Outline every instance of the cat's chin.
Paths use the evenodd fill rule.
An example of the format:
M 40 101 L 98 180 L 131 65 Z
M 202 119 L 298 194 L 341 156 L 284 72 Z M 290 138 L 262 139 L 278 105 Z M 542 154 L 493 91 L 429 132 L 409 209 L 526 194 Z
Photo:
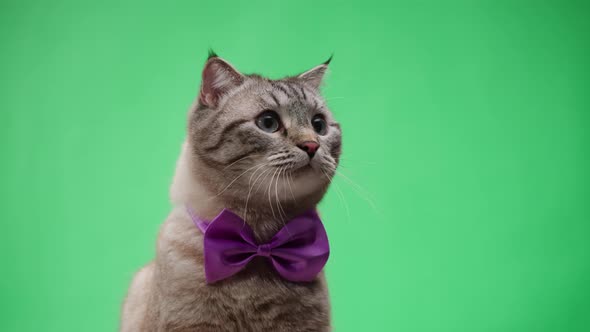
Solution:
M 291 170 L 290 173 L 292 175 L 297 177 L 306 175 L 306 173 L 310 173 L 314 171 L 313 167 L 312 167 L 311 163 L 307 163 L 297 168 Z
M 324 193 L 329 183 L 328 177 L 319 170 L 315 169 L 311 165 L 307 165 L 291 172 L 290 177 L 292 180 L 291 189 L 295 198 L 300 198 L 312 195 L 313 197 L 319 193 Z

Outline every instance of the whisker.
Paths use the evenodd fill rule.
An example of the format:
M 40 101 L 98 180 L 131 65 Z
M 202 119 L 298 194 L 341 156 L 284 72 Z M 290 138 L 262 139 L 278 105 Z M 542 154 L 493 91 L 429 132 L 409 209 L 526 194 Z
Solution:
M 261 165 L 261 167 L 257 168 L 251 175 L 248 183 L 249 187 L 243 215 L 244 215 L 244 223 L 246 223 L 247 215 L 247 208 L 249 200 L 250 195 L 254 186 L 260 177 L 264 174 L 266 170 L 263 170 L 257 177 L 252 185 L 250 185 L 253 177 L 264 165 Z
M 277 212 L 279 213 L 279 218 L 280 216 L 281 220 L 285 220 L 283 219 L 282 210 L 281 212 L 282 206 L 280 205 L 280 201 L 278 195 L 278 182 L 282 169 L 283 168 L 279 168 L 278 170 L 278 174 L 275 181 L 275 200 L 277 208 Z
M 282 217 L 283 224 L 290 237 L 293 235 L 291 233 L 287 226 L 287 220 L 286 222 L 287 217 L 286 213 L 283 208 L 278 197 L 277 189 L 278 185 L 278 181 L 280 177 L 282 171 L 284 171 L 284 168 L 281 168 L 277 177 L 275 188 L 275 196 L 278 206 L 282 212 L 283 218 Z
M 290 159 L 285 162 L 271 163 L 269 163 L 269 166 L 278 167 L 280 167 L 288 165 L 292 163 L 292 161 Z
M 246 159 L 252 156 L 250 155 L 246 155 L 246 156 L 239 159 L 224 167 L 223 170 L 225 170 L 230 167 L 237 163 Z
M 347 222 L 349 223 L 351 222 L 350 217 L 350 212 L 348 204 L 344 195 L 339 185 L 335 182 L 332 183 L 336 186 L 335 187 L 336 191 L 339 196 L 340 200 L 343 204 L 345 208 L 347 215 Z
M 339 158 L 341 161 L 348 162 L 361 163 L 369 165 L 377 165 L 378 163 L 374 161 L 360 160 L 347 158 L 347 157 L 340 156 Z
M 293 200 L 293 202 L 297 203 L 293 192 L 292 189 L 291 183 L 294 182 L 292 178 L 292 174 L 291 172 L 287 172 L 287 177 L 288 175 L 287 181 L 289 188 L 290 193 Z
M 277 202 L 284 217 L 284 220 L 288 219 L 287 218 L 287 214 L 282 206 L 282 205 L 278 196 L 278 184 L 282 173 L 284 177 L 284 173 L 285 169 L 283 166 L 279 172 L 276 182 L 275 189 L 275 191 Z M 285 192 L 285 188 L 283 188 L 284 190 Z
M 264 182 L 264 181 L 272 171 L 272 169 L 270 168 L 266 169 L 261 173 L 261 175 L 264 174 L 264 177 L 258 185 L 255 191 L 254 190 L 254 194 L 257 194 L 258 190 L 262 187 L 261 186 Z
M 268 196 L 269 206 L 270 208 L 274 219 L 276 220 L 276 216 L 274 212 L 273 205 L 271 199 L 271 189 L 274 178 L 276 174 L 279 169 L 276 169 L 271 178 L 268 189 Z
M 334 172 L 335 174 L 339 175 L 345 179 L 351 184 L 366 194 L 369 194 L 364 188 L 355 182 L 347 176 L 341 171 L 339 171 L 335 169 Z
M 338 175 L 343 179 L 348 182 L 357 193 L 358 196 L 363 199 L 370 205 L 373 210 L 379 214 L 381 214 L 380 210 L 378 208 L 372 199 L 371 200 L 370 194 L 359 185 L 353 181 L 341 172 L 337 170 L 334 170 L 336 176 L 337 175 Z
M 264 164 L 259 164 L 249 168 L 239 175 L 233 180 L 220 192 L 214 196 L 213 196 L 208 199 L 212 199 L 219 196 L 225 192 L 230 186 L 242 176 L 250 170 Z
M 279 153 L 271 156 L 267 158 L 267 161 L 273 161 L 279 159 L 284 159 L 282 158 L 290 156 L 290 153 L 286 152 L 287 153 Z
M 337 184 L 333 181 L 330 181 L 333 179 L 323 170 L 325 169 L 321 168 L 320 169 L 326 178 L 337 187 L 334 188 L 337 190 L 336 192 L 340 202 L 345 207 L 347 214 L 347 222 L 351 223 L 350 222 L 350 214 L 348 204 L 342 192 Z

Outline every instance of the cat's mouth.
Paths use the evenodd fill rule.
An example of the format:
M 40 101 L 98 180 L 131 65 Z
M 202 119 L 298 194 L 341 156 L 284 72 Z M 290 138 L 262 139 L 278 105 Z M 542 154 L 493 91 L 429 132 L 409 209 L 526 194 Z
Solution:
M 330 179 L 333 172 L 331 170 L 333 165 L 325 158 L 320 158 L 318 155 L 314 158 L 309 158 L 299 158 L 290 160 L 279 165 L 271 165 L 278 168 L 279 168 L 279 173 L 283 172 L 286 175 L 299 178 L 304 177 L 319 178 L 326 178 Z
M 322 165 L 310 161 L 298 167 L 294 167 L 294 168 L 290 170 L 291 175 L 296 176 L 294 177 L 302 176 L 319 175 L 322 177 L 326 176 L 327 178 L 329 172 L 322 167 Z

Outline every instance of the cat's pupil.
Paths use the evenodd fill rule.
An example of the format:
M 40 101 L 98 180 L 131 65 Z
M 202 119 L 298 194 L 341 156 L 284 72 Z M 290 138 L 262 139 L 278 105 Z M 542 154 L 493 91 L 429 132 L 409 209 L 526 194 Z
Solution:
M 270 117 L 266 117 L 264 120 L 264 124 L 266 128 L 271 128 L 275 122 L 275 120 Z

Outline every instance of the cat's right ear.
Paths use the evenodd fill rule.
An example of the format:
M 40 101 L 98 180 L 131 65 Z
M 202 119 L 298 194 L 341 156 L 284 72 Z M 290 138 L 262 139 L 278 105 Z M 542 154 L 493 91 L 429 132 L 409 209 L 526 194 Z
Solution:
M 218 106 L 219 101 L 223 95 L 232 89 L 237 87 L 244 82 L 245 77 L 230 64 L 219 57 L 215 53 L 211 52 L 203 70 L 201 87 L 199 95 L 199 99 L 200 103 L 210 108 L 214 108 Z
M 297 79 L 302 81 L 307 84 L 311 85 L 315 89 L 319 89 L 320 86 L 323 80 L 323 78 L 328 68 L 328 66 L 331 61 L 333 56 L 331 56 L 328 60 L 321 64 L 297 76 Z

